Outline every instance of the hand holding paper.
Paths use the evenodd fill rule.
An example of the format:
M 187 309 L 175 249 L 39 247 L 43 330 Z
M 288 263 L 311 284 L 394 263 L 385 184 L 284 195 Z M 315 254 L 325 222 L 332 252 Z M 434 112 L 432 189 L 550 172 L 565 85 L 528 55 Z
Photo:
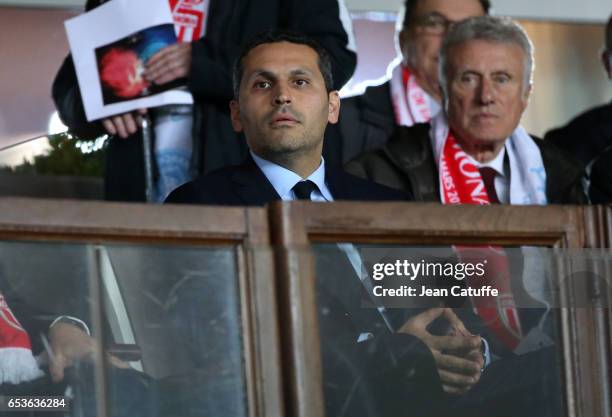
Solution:
M 179 43 L 173 45 L 167 46 L 156 53 L 147 61 L 144 76 L 148 81 L 159 85 L 171 82 L 179 79 L 188 77 L 190 73 L 191 63 L 191 43 Z
M 120 138 L 125 139 L 137 132 L 142 121 L 142 117 L 141 116 L 147 113 L 147 109 L 141 109 L 136 112 L 130 112 L 121 114 L 108 118 L 102 120 L 103 126 L 108 134 L 113 135 L 118 135 Z
M 85 110 L 88 121 L 105 119 L 103 123 L 108 132 L 126 133 L 132 131 L 135 110 L 173 104 L 193 104 L 193 98 L 189 92 L 177 88 L 179 83 L 170 82 L 187 76 L 191 63 L 190 44 L 178 45 L 174 23 L 168 0 L 114 0 L 105 3 L 87 13 L 68 20 L 65 24 Z M 153 63 L 153 74 L 147 74 L 149 61 Z

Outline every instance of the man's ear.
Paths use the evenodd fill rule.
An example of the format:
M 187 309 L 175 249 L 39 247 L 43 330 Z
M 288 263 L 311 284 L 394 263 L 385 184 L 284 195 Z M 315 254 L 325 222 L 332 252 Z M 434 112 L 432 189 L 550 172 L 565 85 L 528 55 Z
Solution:
M 608 75 L 608 78 L 612 80 L 612 53 L 606 50 L 604 50 L 601 55 L 601 60 L 607 75 Z
M 533 83 L 531 83 L 523 90 L 525 90 L 523 93 L 523 101 L 522 99 L 523 105 L 523 111 L 526 109 L 529 103 L 530 98 L 533 91 Z
M 332 124 L 336 124 L 339 118 L 340 106 L 340 98 L 339 93 L 336 89 L 328 94 L 329 98 L 328 111 L 328 122 Z
M 403 29 L 399 32 L 398 37 L 398 44 L 400 51 L 399 51 L 402 57 L 402 62 L 405 66 L 407 63 L 407 59 L 405 49 L 408 42 L 408 38 L 409 34 L 407 29 Z
M 529 100 L 530 96 L 532 95 L 534 87 L 533 83 L 530 83 L 525 90 L 524 94 L 525 100 Z
M 239 102 L 236 100 L 231 100 L 229 104 L 230 107 L 231 119 L 232 126 L 235 132 L 241 132 L 243 129 L 242 123 L 240 117 L 240 109 Z

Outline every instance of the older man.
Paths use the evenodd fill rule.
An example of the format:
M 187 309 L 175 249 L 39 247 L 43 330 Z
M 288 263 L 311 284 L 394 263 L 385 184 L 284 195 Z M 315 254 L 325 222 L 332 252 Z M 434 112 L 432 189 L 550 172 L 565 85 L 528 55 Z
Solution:
M 443 37 L 451 25 L 468 17 L 485 15 L 489 10 L 491 3 L 487 0 L 405 0 L 402 30 L 398 34 L 398 42 L 401 53 L 401 60 L 392 62 L 390 79 L 382 84 L 368 87 L 362 95 L 342 100 L 343 110 L 337 125 L 328 127 L 324 153 L 327 160 L 345 163 L 366 150 L 382 147 L 389 138 L 397 125 L 407 126 L 427 122 L 439 112 L 441 99 L 438 81 L 438 56 Z
M 552 145 L 531 137 L 519 123 L 532 89 L 533 55 L 532 45 L 522 27 L 508 19 L 484 16 L 467 19 L 451 28 L 442 45 L 439 64 L 444 110 L 429 123 L 400 128 L 383 148 L 365 154 L 346 165 L 349 172 L 395 188 L 411 192 L 418 201 L 437 201 L 447 204 L 531 204 L 580 203 L 585 201 L 581 183 L 583 170 Z M 555 372 L 554 349 L 534 351 L 528 355 L 516 356 L 510 353 L 525 340 L 521 337 L 532 333 L 533 327 L 509 326 L 514 321 L 501 319 L 505 326 L 487 326 L 490 334 L 483 338 L 494 345 L 493 353 L 504 355 L 506 359 L 489 364 L 479 383 L 469 388 L 452 406 L 468 410 L 478 410 L 483 415 L 497 415 L 500 406 L 509 410 L 532 410 L 533 415 L 555 415 L 559 403 Z M 527 391 L 532 392 L 533 403 L 523 403 Z M 466 322 L 466 326 L 471 332 L 481 324 Z M 525 317 L 522 311 L 511 309 L 514 317 Z M 526 415 L 522 411 L 513 415 Z
M 398 189 L 412 192 L 418 201 L 440 201 L 446 204 L 466 203 L 479 204 L 499 203 L 510 204 L 568 204 L 585 202 L 581 183 L 583 170 L 554 146 L 530 136 L 519 123 L 532 89 L 533 47 L 524 30 L 514 22 L 502 18 L 480 17 L 466 20 L 454 26 L 445 38 L 440 55 L 440 77 L 445 110 L 428 123 L 399 128 L 391 139 L 383 148 L 364 154 L 347 165 L 347 170 L 352 173 Z

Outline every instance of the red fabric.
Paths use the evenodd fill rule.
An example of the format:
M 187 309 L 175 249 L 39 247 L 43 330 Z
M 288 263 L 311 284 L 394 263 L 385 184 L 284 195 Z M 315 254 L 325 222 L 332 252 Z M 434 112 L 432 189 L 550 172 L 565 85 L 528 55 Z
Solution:
M 520 322 L 510 284 L 509 262 L 502 247 L 455 247 L 462 262 L 478 263 L 484 260 L 487 264 L 485 268 L 486 274 L 480 279 L 471 278 L 466 280 L 468 286 L 478 288 L 484 285 L 489 285 L 499 291 L 498 297 L 472 297 L 472 303 L 477 314 L 482 318 L 489 329 L 504 345 L 513 350 L 518 346 L 522 336 Z M 468 204 L 487 205 L 491 204 L 483 179 L 479 170 L 457 142 L 453 132 L 449 131 L 444 147 L 440 165 L 440 178 L 444 204 Z
M 205 32 L 206 14 L 204 4 L 206 0 L 169 0 L 174 22 L 177 29 L 179 42 L 189 42 L 197 40 L 201 38 Z
M 402 65 L 402 78 L 404 90 L 406 90 L 408 85 L 408 81 L 411 75 L 410 71 L 409 70 L 406 66 Z
M 10 309 L 3 296 L 0 293 L 0 355 L 3 348 L 23 348 L 31 350 L 31 343 L 28 335 Z

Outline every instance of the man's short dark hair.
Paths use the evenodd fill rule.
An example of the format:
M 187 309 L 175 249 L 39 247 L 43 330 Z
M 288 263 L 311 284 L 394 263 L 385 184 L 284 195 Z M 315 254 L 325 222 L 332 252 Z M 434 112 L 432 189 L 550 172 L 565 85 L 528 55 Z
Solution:
M 402 25 L 402 29 L 408 28 L 412 22 L 414 17 L 414 11 L 418 2 L 423 0 L 405 0 L 404 9 L 404 16 Z M 491 4 L 489 0 L 479 0 L 480 3 L 486 15 L 488 15 L 491 7 Z
M 324 80 L 327 92 L 334 91 L 331 59 L 327 51 L 313 39 L 296 32 L 274 29 L 258 34 L 243 46 L 233 68 L 233 84 L 234 96 L 237 100 L 244 70 L 243 61 L 247 54 L 259 45 L 272 43 L 287 42 L 296 44 L 305 45 L 313 49 L 318 54 L 318 65 Z

